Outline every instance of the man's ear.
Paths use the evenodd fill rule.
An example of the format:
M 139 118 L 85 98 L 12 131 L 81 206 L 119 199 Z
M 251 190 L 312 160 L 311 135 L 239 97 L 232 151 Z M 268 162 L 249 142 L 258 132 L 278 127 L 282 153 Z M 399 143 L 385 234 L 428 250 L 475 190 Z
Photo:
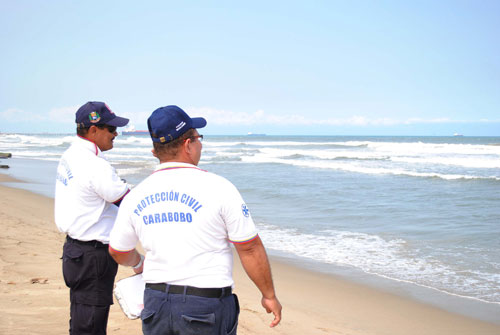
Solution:
M 189 138 L 187 138 L 184 142 L 182 146 L 184 151 L 189 154 L 191 153 L 191 146 L 190 148 L 191 139 Z
M 86 135 L 86 139 L 87 137 L 88 139 L 93 140 L 97 132 L 97 126 L 91 126 L 88 130 Z
M 151 149 L 151 151 L 154 157 L 158 158 L 159 159 L 158 155 L 155 149 L 153 149 L 155 148 Z

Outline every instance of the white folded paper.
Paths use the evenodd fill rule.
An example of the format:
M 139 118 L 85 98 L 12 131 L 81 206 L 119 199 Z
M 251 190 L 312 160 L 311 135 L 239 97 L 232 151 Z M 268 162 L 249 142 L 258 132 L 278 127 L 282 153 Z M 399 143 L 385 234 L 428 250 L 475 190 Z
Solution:
M 144 307 L 144 301 L 143 303 L 144 295 L 145 283 L 142 277 L 142 274 L 138 274 L 133 276 L 122 279 L 116 282 L 114 290 L 114 294 L 121 308 L 125 314 L 129 319 L 136 319 L 140 317 L 141 312 Z

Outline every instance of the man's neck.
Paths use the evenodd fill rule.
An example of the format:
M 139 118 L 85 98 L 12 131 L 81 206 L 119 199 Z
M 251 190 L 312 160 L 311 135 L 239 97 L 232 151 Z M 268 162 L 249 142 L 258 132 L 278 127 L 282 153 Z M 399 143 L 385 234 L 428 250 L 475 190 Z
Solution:
M 167 163 L 184 163 L 194 165 L 196 165 L 192 160 L 188 158 L 175 157 L 170 159 L 160 158 L 159 161 L 160 159 L 160 164 Z

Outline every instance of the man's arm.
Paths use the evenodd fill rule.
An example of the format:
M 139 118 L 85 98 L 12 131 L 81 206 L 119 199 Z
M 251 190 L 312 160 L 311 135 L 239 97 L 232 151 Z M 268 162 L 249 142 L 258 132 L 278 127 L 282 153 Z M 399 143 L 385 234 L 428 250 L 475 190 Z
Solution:
M 131 189 L 127 188 L 126 192 L 117 200 L 113 202 L 114 205 L 118 207 L 119 207 L 121 203 L 124 198 L 130 191 L 130 190 Z
M 121 265 L 134 267 L 133 269 L 136 274 L 143 273 L 143 262 L 144 258 L 138 253 L 136 249 L 131 250 L 126 252 L 121 252 L 114 249 L 110 246 L 109 249 L 109 253 L 116 262 Z M 135 267 L 139 265 L 136 269 Z
M 262 294 L 262 305 L 268 313 L 273 313 L 275 318 L 269 327 L 275 327 L 281 320 L 281 315 L 282 307 L 276 296 L 272 278 L 270 266 L 264 246 L 259 236 L 256 237 L 256 238 L 248 242 L 239 244 L 234 244 L 242 264 L 248 276 L 255 284 Z

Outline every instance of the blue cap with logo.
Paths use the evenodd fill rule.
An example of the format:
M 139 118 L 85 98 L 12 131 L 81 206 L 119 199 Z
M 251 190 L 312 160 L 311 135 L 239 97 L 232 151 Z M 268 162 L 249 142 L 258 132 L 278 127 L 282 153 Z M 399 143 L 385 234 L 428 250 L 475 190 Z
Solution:
M 108 125 L 118 127 L 122 127 L 128 124 L 129 119 L 117 116 L 111 110 L 105 103 L 101 102 L 94 102 L 88 102 L 79 108 L 76 113 L 76 122 L 79 128 L 85 128 L 89 127 L 93 125 Z
M 155 110 L 148 119 L 147 121 L 149 132 L 153 142 L 166 143 L 170 142 L 178 138 L 190 129 L 195 128 L 202 128 L 206 126 L 207 122 L 204 118 L 200 117 L 192 118 L 180 108 L 174 105 L 170 105 L 165 107 L 161 107 Z

